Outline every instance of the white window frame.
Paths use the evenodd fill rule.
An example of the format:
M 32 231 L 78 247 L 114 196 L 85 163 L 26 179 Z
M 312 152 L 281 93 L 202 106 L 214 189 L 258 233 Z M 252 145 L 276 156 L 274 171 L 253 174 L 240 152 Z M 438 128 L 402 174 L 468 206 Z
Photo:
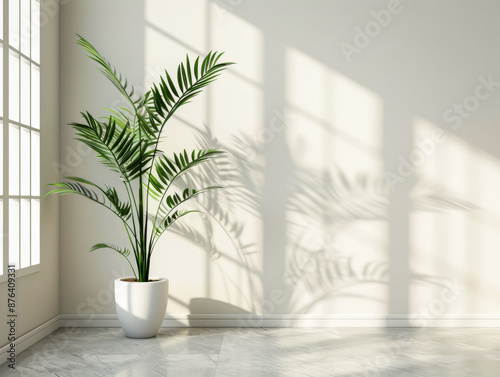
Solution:
M 19 199 L 19 213 L 21 213 L 21 200 L 30 199 L 30 229 L 29 233 L 30 239 L 30 265 L 25 267 L 16 266 L 16 278 L 31 274 L 40 270 L 41 254 L 38 264 L 32 264 L 32 252 L 33 248 L 32 241 L 32 199 L 38 200 L 40 210 L 40 185 L 38 189 L 38 195 L 33 195 L 31 190 L 33 174 L 32 146 L 31 141 L 33 132 L 39 133 L 39 141 L 41 137 L 40 100 L 41 91 L 39 85 L 38 102 L 38 123 L 40 128 L 33 127 L 32 98 L 32 65 L 37 66 L 41 72 L 41 62 L 34 61 L 32 56 L 32 33 L 33 22 L 31 9 L 33 0 L 29 0 L 30 12 L 30 36 L 29 57 L 22 52 L 21 32 L 22 24 L 21 0 L 14 0 L 19 2 L 19 49 L 10 45 L 9 24 L 9 2 L 13 0 L 3 0 L 3 36 L 1 40 L 3 47 L 3 113 L 0 117 L 3 127 L 3 172 L 3 190 L 0 196 L 3 203 L 3 214 L 0 214 L 3 220 L 2 239 L 3 268 L 0 272 L 0 283 L 6 280 L 9 261 L 9 207 L 11 199 Z M 19 63 L 18 76 L 19 84 L 18 88 L 19 96 L 19 121 L 11 121 L 9 111 L 9 55 L 11 51 L 19 55 Z M 9 190 L 9 177 L 10 173 L 9 156 L 9 136 L 11 124 L 18 127 L 19 153 L 18 173 L 19 179 L 19 186 L 17 195 L 13 195 Z M 30 140 L 30 156 L 29 160 L 30 168 L 30 185 L 29 195 L 21 195 L 21 152 L 21 129 L 29 130 Z M 30 100 L 30 125 L 21 122 L 21 110 L 22 82 L 21 67 L 23 58 L 27 60 L 30 64 L 29 96 Z M 21 216 L 19 215 L 19 223 L 18 260 L 21 265 L 21 238 L 23 233 L 21 227 Z M 38 176 L 40 179 L 40 158 L 41 142 L 38 149 Z M 38 225 L 38 249 L 40 253 L 40 228 L 41 222 L 39 218 Z M 35 36 L 39 41 L 40 47 L 40 22 L 35 26 L 39 28 Z

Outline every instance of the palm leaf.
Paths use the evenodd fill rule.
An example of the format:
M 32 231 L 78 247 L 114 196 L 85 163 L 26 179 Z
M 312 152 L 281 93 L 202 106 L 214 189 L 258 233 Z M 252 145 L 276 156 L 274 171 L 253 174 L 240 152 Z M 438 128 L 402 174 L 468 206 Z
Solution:
M 208 161 L 213 158 L 225 153 L 225 152 L 218 149 L 207 149 L 205 150 L 193 150 L 189 155 L 185 149 L 184 152 L 179 154 L 173 154 L 173 159 L 167 158 L 164 154 L 160 154 L 154 166 L 155 169 L 154 174 L 150 175 L 151 188 L 149 192 L 152 197 L 161 201 L 161 199 L 172 184 L 176 181 L 184 174 L 196 166 Z
M 134 100 L 135 91 L 133 86 L 129 86 L 127 80 L 123 78 L 121 74 L 101 55 L 93 45 L 81 36 L 77 34 L 78 38 L 77 44 L 83 47 L 86 52 L 88 57 L 97 62 L 100 67 L 99 70 L 119 91 L 132 105 L 136 104 L 141 100 L 137 98 Z
M 213 52 L 209 52 L 207 56 L 203 59 L 201 66 L 198 64 L 200 56 L 196 58 L 194 66 L 192 68 L 188 56 L 186 56 L 186 63 L 181 63 L 177 69 L 177 84 L 176 86 L 166 70 L 165 75 L 160 77 L 160 81 L 158 85 L 154 85 L 150 92 L 151 96 L 148 102 L 149 105 L 148 110 L 156 115 L 155 116 L 162 119 L 162 123 L 158 130 L 161 133 L 163 126 L 166 122 L 175 112 L 178 108 L 187 103 L 201 92 L 203 88 L 215 80 L 224 69 L 233 64 L 232 62 L 218 63 L 218 62 L 223 53 Z
M 137 276 L 133 267 L 128 258 L 131 252 L 128 248 L 120 247 L 110 243 L 98 243 L 93 245 L 89 251 L 92 252 L 101 249 L 110 249 L 115 251 L 124 257 L 127 261 L 132 269 L 133 273 L 137 281 Z
M 155 217 L 153 223 L 153 227 L 155 234 L 161 235 L 170 225 L 172 217 L 179 211 L 179 206 L 207 191 L 223 188 L 223 186 L 211 186 L 199 190 L 187 188 L 183 190 L 182 195 L 176 192 L 171 195 L 165 195 L 160 203 Z
M 125 181 L 129 182 L 137 178 L 142 173 L 147 172 L 155 152 L 154 146 L 154 142 L 146 140 L 141 140 L 131 127 L 129 122 L 124 123 L 124 120 L 113 116 L 108 116 L 108 122 L 100 122 L 88 112 L 82 113 L 85 123 L 70 123 L 76 131 L 77 139 L 85 144 L 95 151 L 98 157 L 103 164 L 121 175 Z
M 131 251 L 128 249 L 119 247 L 113 244 L 107 243 L 98 243 L 94 245 L 93 245 L 89 251 L 92 252 L 99 249 L 110 249 L 115 251 L 126 258 L 130 255 Z
M 77 194 L 99 204 L 112 212 L 125 222 L 131 217 L 131 204 L 123 202 L 119 199 L 116 189 L 112 187 L 108 187 L 104 190 L 97 185 L 85 179 L 78 177 L 65 177 L 74 182 L 64 182 L 49 184 L 58 187 L 46 193 L 46 195 L 53 194 L 58 194 L 62 195 L 69 194 Z M 95 187 L 101 194 L 85 186 L 86 185 Z
M 77 42 L 87 52 L 87 56 L 98 63 L 100 72 L 112 83 L 130 104 L 134 111 L 133 115 L 137 118 L 138 124 L 141 130 L 152 140 L 158 133 L 158 129 L 155 129 L 154 125 L 145 118 L 144 117 L 145 113 L 144 108 L 148 102 L 149 98 L 149 93 L 143 96 L 137 95 L 136 96 L 134 87 L 128 84 L 128 82 L 98 51 L 92 44 L 78 34 L 79 38 Z
M 159 225 L 155 227 L 153 231 L 156 237 L 155 238 L 155 243 L 166 230 L 178 220 L 183 217 L 191 213 L 201 213 L 201 211 L 197 210 L 176 210 L 171 214 L 163 219 Z

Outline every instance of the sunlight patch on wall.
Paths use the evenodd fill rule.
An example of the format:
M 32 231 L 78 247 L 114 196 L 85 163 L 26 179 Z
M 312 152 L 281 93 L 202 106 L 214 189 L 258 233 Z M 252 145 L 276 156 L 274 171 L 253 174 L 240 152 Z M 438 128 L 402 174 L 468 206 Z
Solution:
M 286 99 L 291 112 L 291 117 L 294 121 L 294 126 L 289 128 L 288 134 L 291 150 L 301 151 L 295 157 L 297 163 L 312 166 L 329 158 L 332 162 L 343 166 L 350 174 L 364 170 L 382 172 L 382 162 L 380 156 L 382 145 L 382 126 L 383 102 L 377 94 L 301 52 L 293 48 L 286 48 Z
M 500 295 L 500 284 L 498 280 L 498 265 L 500 265 L 500 254 L 497 246 L 500 244 L 500 203 L 498 199 L 500 183 L 500 163 L 492 156 L 472 146 L 458 137 L 443 131 L 427 120 L 416 118 L 414 122 L 414 150 L 422 150 L 422 162 L 414 161 L 416 183 L 412 193 L 413 209 L 410 220 L 410 266 L 414 273 L 428 275 L 431 285 L 416 281 L 411 290 L 411 309 L 416 310 L 439 297 L 443 291 L 443 284 L 456 280 L 465 285 L 464 291 L 452 302 L 446 305 L 443 312 L 488 313 L 500 311 L 500 303 L 493 298 Z
M 230 69 L 231 71 L 248 81 L 257 85 L 262 85 L 264 68 L 263 63 L 263 51 L 264 35 L 262 30 L 245 20 L 230 12 L 225 13 L 222 20 L 217 11 L 219 6 L 211 1 L 210 8 L 210 15 L 209 48 L 225 52 L 224 59 L 238 63 Z
M 287 258 L 288 262 L 287 273 L 294 288 L 294 311 L 306 310 L 318 313 L 363 313 L 367 311 L 382 314 L 386 313 L 387 286 L 387 264 L 385 251 L 387 247 L 387 196 L 383 188 L 382 133 L 383 102 L 378 95 L 295 48 L 286 48 L 285 84 L 286 108 L 289 114 L 285 133 L 295 167 L 294 177 L 290 190 L 287 216 L 288 232 Z
M 146 22 L 149 26 L 183 45 L 183 50 L 198 52 L 205 51 L 206 45 L 206 33 L 201 33 L 200 30 L 206 30 L 207 24 L 207 7 L 206 0 L 193 0 L 182 2 L 159 1 L 153 0 L 146 0 L 144 5 Z M 162 45 L 156 45 L 158 53 L 168 58 L 172 56 Z M 174 14 L 189 14 L 189 20 L 185 17 L 175 17 Z
M 209 48 L 225 52 L 222 58 L 226 61 L 236 62 L 211 89 L 212 100 L 210 104 L 210 127 L 223 138 L 232 135 L 247 134 L 255 143 L 260 143 L 259 132 L 265 125 L 263 121 L 263 113 L 264 101 L 262 92 L 263 74 L 263 47 L 264 39 L 263 32 L 257 27 L 229 12 L 225 13 L 223 19 L 218 15 L 216 5 L 211 3 L 210 20 L 210 35 Z
M 249 140 L 249 144 L 254 144 L 261 146 L 265 141 L 259 132 L 265 125 L 263 122 L 263 114 L 264 102 L 261 88 L 254 87 L 238 77 L 227 74 L 225 78 L 220 80 L 217 84 L 212 87 L 210 93 L 213 99 L 210 104 L 209 111 L 210 116 L 208 120 L 210 128 L 225 142 L 231 142 L 233 136 L 240 136 L 244 135 Z

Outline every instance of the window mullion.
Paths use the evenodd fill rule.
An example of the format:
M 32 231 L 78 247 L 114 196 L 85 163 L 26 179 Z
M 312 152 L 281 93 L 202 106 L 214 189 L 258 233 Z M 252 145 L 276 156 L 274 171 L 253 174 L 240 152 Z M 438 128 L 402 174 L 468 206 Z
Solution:
M 3 0 L 3 79 L 3 147 L 3 206 L 3 236 L 2 240 L 3 250 L 3 275 L 6 277 L 7 268 L 9 260 L 9 244 L 8 240 L 9 230 L 9 152 L 8 146 L 9 130 L 9 59 L 9 41 L 10 37 L 9 30 L 9 0 Z

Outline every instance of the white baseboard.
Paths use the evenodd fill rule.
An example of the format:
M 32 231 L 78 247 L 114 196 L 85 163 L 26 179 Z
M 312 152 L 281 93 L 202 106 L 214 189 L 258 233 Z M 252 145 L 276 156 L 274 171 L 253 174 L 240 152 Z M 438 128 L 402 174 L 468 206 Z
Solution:
M 59 316 L 56 316 L 32 330 L 27 333 L 16 339 L 15 344 L 16 354 L 18 354 L 31 346 L 37 342 L 41 340 L 60 327 L 60 321 Z M 8 355 L 10 347 L 10 343 L 0 348 L 0 365 L 7 361 Z
M 355 315 L 308 315 L 286 314 L 265 315 L 247 314 L 192 314 L 188 315 L 166 315 L 161 327 L 246 327 L 250 328 L 261 327 L 295 327 L 299 328 L 308 327 L 441 327 L 500 327 L 500 315 L 496 316 L 490 315 L 444 315 L 436 317 L 422 317 L 414 318 L 408 315 L 365 316 Z M 97 314 L 93 316 L 72 314 L 61 314 L 59 318 L 60 326 L 93 327 L 121 327 L 116 314 Z

